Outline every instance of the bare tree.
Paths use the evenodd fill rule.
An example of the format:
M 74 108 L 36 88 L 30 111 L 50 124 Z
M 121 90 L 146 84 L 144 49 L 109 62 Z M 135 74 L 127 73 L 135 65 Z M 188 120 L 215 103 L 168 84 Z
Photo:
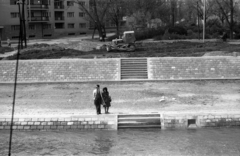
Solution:
M 97 30 L 100 38 L 104 37 L 105 33 L 106 35 L 105 28 L 105 19 L 108 8 L 109 9 L 112 0 L 90 0 L 88 5 L 84 3 L 80 0 L 72 0 L 72 2 L 77 4 L 79 5 L 79 9 L 83 11 L 87 16 L 87 18 L 93 26 L 94 28 L 93 34 L 92 38 L 94 38 L 95 30 Z
M 125 5 L 123 4 L 125 4 L 123 0 L 116 0 L 112 1 L 112 3 L 110 9 L 109 7 L 107 14 L 107 18 L 108 16 L 110 20 L 115 23 L 117 36 L 119 36 L 120 32 L 119 34 L 120 23 L 124 15 L 125 9 Z
M 142 27 L 146 27 L 147 23 L 150 19 L 159 18 L 163 18 L 166 16 L 168 16 L 166 12 L 166 8 L 162 7 L 166 0 L 125 0 L 126 8 L 127 8 L 126 13 L 129 16 L 131 16 L 136 19 L 135 20 L 137 23 L 137 25 L 141 25 Z M 164 9 L 165 11 L 163 11 Z
M 229 27 L 230 31 L 230 38 L 233 39 L 233 35 L 234 21 L 234 1 L 232 0 L 215 0 L 218 5 L 221 12 L 223 16 L 224 16 L 227 23 Z
M 179 1 L 176 0 L 170 0 L 170 6 L 171 12 L 170 10 L 171 16 L 171 23 L 173 27 L 175 24 L 176 18 L 175 14 L 176 15 L 177 6 L 177 2 Z

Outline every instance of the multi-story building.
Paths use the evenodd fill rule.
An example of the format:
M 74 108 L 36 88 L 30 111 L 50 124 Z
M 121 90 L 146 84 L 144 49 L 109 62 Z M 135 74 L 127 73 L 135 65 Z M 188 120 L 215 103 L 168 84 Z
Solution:
M 40 38 L 49 38 L 62 36 L 73 35 L 78 35 L 85 34 L 89 32 L 89 22 L 85 17 L 85 13 L 80 10 L 78 4 L 74 3 L 70 0 L 25 0 L 25 13 L 27 36 L 29 39 Z M 19 36 L 20 23 L 19 18 L 19 10 L 17 2 L 19 0 L 0 0 L 0 36 L 3 40 L 7 38 L 13 39 L 17 39 Z M 88 9 L 89 5 L 89 0 L 80 0 Z

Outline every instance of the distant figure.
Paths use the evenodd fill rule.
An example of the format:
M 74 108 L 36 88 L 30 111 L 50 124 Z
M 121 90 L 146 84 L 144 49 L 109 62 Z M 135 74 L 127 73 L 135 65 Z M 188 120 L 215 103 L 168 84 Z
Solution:
M 109 108 L 111 105 L 111 98 L 108 91 L 106 87 L 104 87 L 103 90 L 102 94 L 103 102 L 103 106 L 105 109 L 105 114 L 108 114 L 109 112 Z
M 7 43 L 10 48 L 11 46 L 11 42 L 9 38 L 7 38 Z
M 225 43 L 226 41 L 228 36 L 226 32 L 225 32 L 222 37 L 222 39 Z
M 100 36 L 99 41 L 104 42 L 105 42 L 106 34 L 107 33 L 103 32 L 101 38 Z
M 100 90 L 100 86 L 98 85 L 96 85 L 96 87 L 93 92 L 93 96 L 94 104 L 96 108 L 96 111 L 97 115 L 101 114 L 101 107 L 102 99 Z
M 102 36 L 102 41 L 105 42 L 106 35 L 105 31 Z

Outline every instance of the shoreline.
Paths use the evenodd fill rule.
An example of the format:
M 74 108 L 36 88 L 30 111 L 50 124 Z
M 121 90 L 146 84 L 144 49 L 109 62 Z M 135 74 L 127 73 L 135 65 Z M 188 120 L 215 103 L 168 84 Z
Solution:
M 86 130 L 90 129 L 99 130 L 116 130 L 126 128 L 160 128 L 161 130 L 168 129 L 194 129 L 212 127 L 240 127 L 240 113 L 235 112 L 233 113 L 200 113 L 202 114 L 190 113 L 161 113 L 149 113 L 127 114 L 113 114 L 91 115 L 83 115 L 52 117 L 48 116 L 48 117 L 33 116 L 23 117 L 15 116 L 13 122 L 13 130 L 26 131 L 36 131 L 38 130 L 42 131 L 50 130 L 48 131 L 57 130 Z M 9 117 L 0 116 L 0 130 L 9 130 L 11 125 L 11 118 Z M 124 126 L 121 127 L 121 118 L 125 116 Z

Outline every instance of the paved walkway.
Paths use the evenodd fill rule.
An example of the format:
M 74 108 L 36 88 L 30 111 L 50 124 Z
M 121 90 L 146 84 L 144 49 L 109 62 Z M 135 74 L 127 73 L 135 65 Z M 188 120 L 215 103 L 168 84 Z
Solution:
M 97 117 L 101 118 L 106 117 L 113 115 L 130 114 L 156 114 L 175 115 L 185 116 L 190 115 L 233 115 L 240 114 L 239 111 L 240 110 L 232 111 L 223 111 L 225 110 L 219 111 L 210 110 L 194 111 L 196 112 L 190 111 L 157 111 L 154 109 L 146 111 L 140 111 L 130 110 L 132 111 L 127 110 L 117 111 L 116 109 L 112 109 L 110 114 L 105 114 L 103 110 L 101 115 L 96 115 L 95 110 L 90 111 L 86 112 L 78 112 L 75 110 L 70 111 L 68 110 L 62 110 L 57 112 L 59 113 L 55 113 L 47 112 L 38 114 L 34 113 L 30 113 L 22 115 L 16 114 L 14 114 L 14 118 L 67 118 L 86 117 Z M 11 118 L 11 115 L 0 115 L 0 118 Z

